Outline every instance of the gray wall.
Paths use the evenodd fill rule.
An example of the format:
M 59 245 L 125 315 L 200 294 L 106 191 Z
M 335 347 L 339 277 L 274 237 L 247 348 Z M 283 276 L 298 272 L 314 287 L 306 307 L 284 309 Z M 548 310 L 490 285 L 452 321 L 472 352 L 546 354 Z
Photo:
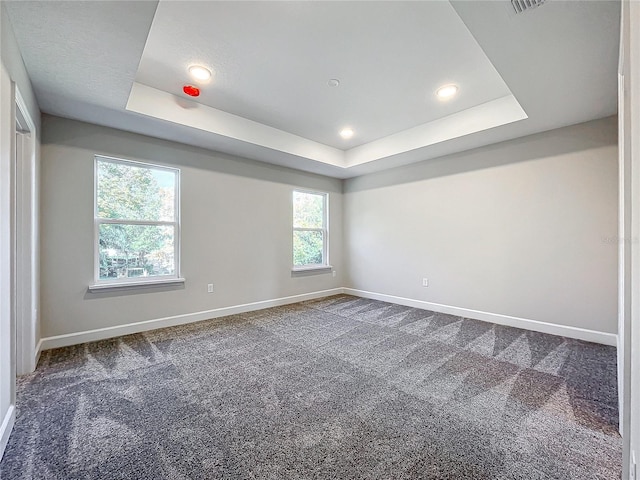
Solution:
M 338 180 L 211 152 L 183 145 L 80 122 L 43 115 L 42 164 L 41 284 L 42 336 L 46 337 L 196 312 L 340 287 L 344 284 L 342 249 L 342 183 Z M 186 279 L 185 287 L 157 287 L 124 292 L 88 293 L 87 288 L 93 277 L 93 159 L 95 153 L 180 167 L 181 171 L 182 274 Z M 330 261 L 337 271 L 336 278 L 329 273 L 292 277 L 291 193 L 295 186 L 329 192 L 330 230 Z M 215 293 L 207 294 L 207 283 L 215 283 Z
M 79 122 L 44 115 L 42 209 L 42 337 L 48 337 L 334 288 L 342 286 L 458 307 L 610 333 L 616 333 L 617 183 L 617 125 L 614 117 L 557 130 L 346 181 L 344 199 L 340 181 Z M 182 273 L 187 279 L 186 286 L 91 294 L 86 290 L 92 279 L 93 154 L 98 153 L 177 166 L 182 169 Z M 296 186 L 330 192 L 331 262 L 339 273 L 291 277 L 290 191 Z M 215 283 L 215 294 L 206 294 L 206 283 Z M 422 277 L 429 277 L 430 287 L 421 287 Z M 345 238 L 343 263 L 342 233 Z
M 348 180 L 344 185 L 345 253 L 349 266 L 347 285 L 352 288 L 452 306 L 611 333 L 617 332 L 617 125 L 615 116 L 490 146 L 401 168 Z M 422 277 L 429 278 L 429 288 L 422 287 Z
M 13 29 L 6 11 L 6 7 L 4 1 L 0 6 L 1 11 L 0 20 L 2 25 L 1 32 L 1 49 L 2 61 L 10 74 L 11 78 L 16 84 L 22 95 L 30 114 L 31 118 L 36 125 L 36 129 L 39 133 L 40 125 L 40 112 L 33 89 L 24 64 L 15 36 Z
M 12 318 L 11 301 L 12 297 L 11 282 L 11 207 L 12 203 L 10 195 L 11 187 L 11 135 L 12 115 L 11 111 L 12 101 L 10 78 L 3 63 L 0 69 L 0 459 L 4 451 L 14 414 L 12 406 L 15 402 L 15 326 Z
M 8 214 L 12 205 L 9 192 L 11 183 L 10 166 L 13 162 L 12 147 L 13 126 L 15 126 L 14 93 L 10 82 L 14 82 L 24 98 L 31 117 L 36 124 L 35 135 L 38 139 L 40 124 L 40 112 L 10 23 L 7 16 L 4 3 L 0 4 L 0 54 L 2 62 L 2 78 L 0 82 L 0 168 L 1 172 L 0 189 L 0 253 L 2 260 L 0 264 L 0 426 L 5 420 L 15 400 L 15 375 L 16 369 L 15 326 L 10 313 L 11 296 L 9 287 L 10 277 L 10 259 L 11 251 L 9 245 L 11 224 Z M 0 431 L 0 458 L 3 452 L 3 443 L 9 431 Z M 36 162 L 38 160 L 36 144 Z
M 621 61 L 619 73 L 623 77 L 620 82 L 619 99 L 621 142 L 620 166 L 622 187 L 620 194 L 620 235 L 625 241 L 620 253 L 620 323 L 619 376 L 622 380 L 621 396 L 622 404 L 623 466 L 623 478 L 638 478 L 640 458 L 640 243 L 637 239 L 640 235 L 640 145 L 640 138 L 637 133 L 640 128 L 640 3 L 625 0 L 622 4 L 621 41 Z

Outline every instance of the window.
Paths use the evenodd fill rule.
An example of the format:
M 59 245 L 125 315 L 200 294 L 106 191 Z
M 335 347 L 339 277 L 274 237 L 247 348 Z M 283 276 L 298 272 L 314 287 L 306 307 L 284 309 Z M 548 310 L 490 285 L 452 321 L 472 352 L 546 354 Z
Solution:
M 107 286 L 179 281 L 179 250 L 180 229 L 179 218 L 179 169 L 103 157 L 95 156 L 95 287 Z
M 293 268 L 298 269 L 328 267 L 327 198 L 327 193 L 308 192 L 296 190 L 293 193 Z

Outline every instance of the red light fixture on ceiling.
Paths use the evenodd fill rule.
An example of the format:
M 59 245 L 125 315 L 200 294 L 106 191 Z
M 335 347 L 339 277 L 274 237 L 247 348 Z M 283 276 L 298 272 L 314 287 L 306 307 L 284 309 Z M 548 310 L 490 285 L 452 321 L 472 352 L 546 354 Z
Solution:
M 194 86 L 190 85 L 184 85 L 183 88 L 183 92 L 187 95 L 193 97 L 198 97 L 200 94 L 200 89 Z

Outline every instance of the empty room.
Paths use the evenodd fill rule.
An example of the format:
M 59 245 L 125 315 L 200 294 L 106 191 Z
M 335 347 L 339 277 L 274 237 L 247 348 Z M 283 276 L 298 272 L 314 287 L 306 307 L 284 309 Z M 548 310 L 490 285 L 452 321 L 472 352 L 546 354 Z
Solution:
M 640 2 L 629 0 L 515 0 L 351 1 L 1 0 L 0 17 L 0 479 L 248 479 L 637 480 L 640 451 Z

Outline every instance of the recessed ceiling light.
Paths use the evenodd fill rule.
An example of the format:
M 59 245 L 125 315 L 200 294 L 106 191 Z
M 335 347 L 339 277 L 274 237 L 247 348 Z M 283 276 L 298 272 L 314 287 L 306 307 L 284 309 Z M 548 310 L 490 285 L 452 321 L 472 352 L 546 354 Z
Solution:
M 210 79 L 212 74 L 210 70 L 205 67 L 198 65 L 193 65 L 189 67 L 189 73 L 196 79 L 201 81 L 205 81 Z
M 448 99 L 452 97 L 456 94 L 458 90 L 458 86 L 452 84 L 450 85 L 446 85 L 441 87 L 436 91 L 436 95 L 441 99 Z
M 340 135 L 343 139 L 347 139 L 351 138 L 354 134 L 354 130 L 348 127 L 346 128 L 345 128 L 340 131 Z
M 331 79 L 328 81 L 328 85 L 332 87 L 336 87 L 339 86 L 340 82 L 338 79 Z

